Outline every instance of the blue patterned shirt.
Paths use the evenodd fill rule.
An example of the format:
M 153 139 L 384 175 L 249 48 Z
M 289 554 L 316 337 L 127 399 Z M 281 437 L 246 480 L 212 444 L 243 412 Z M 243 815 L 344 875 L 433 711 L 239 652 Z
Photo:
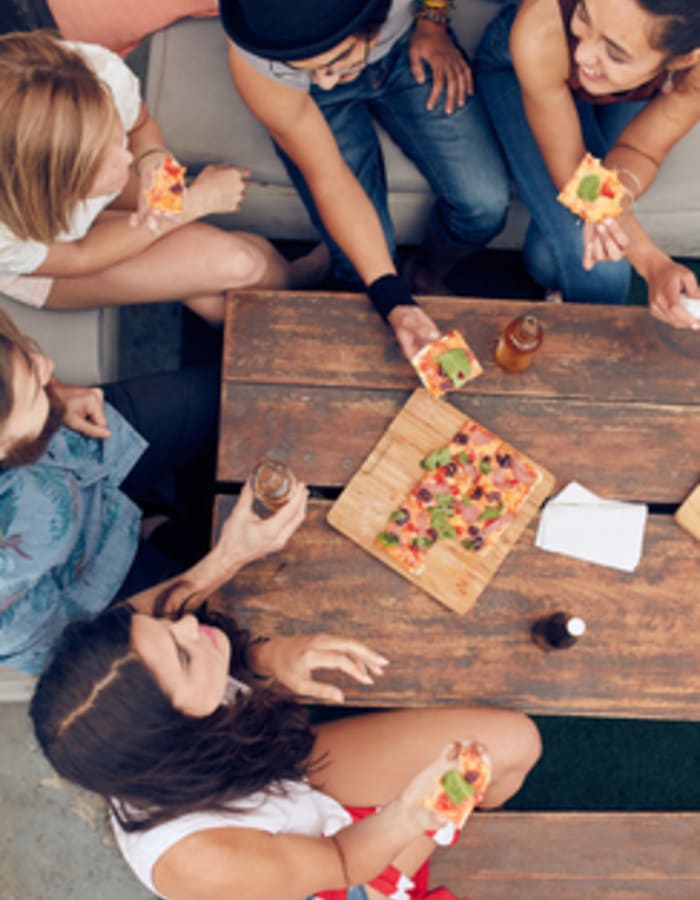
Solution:
M 39 672 L 51 645 L 70 621 L 101 611 L 111 602 L 127 575 L 138 548 L 141 511 L 118 487 L 146 448 L 146 442 L 113 407 L 104 404 L 112 437 L 107 440 L 89 438 L 63 426 L 53 437 L 42 457 L 35 464 L 0 471 L 0 661 L 33 674 Z

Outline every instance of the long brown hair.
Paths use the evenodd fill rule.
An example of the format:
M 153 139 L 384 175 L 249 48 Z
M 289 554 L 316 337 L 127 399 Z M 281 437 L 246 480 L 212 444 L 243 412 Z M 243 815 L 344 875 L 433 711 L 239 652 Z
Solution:
M 30 710 L 37 739 L 53 767 L 65 778 L 106 798 L 121 825 L 130 831 L 148 828 L 174 817 L 194 811 L 235 808 L 235 803 L 257 791 L 283 792 L 283 780 L 300 780 L 316 766 L 309 758 L 315 741 L 305 710 L 292 697 L 255 679 L 245 663 L 249 637 L 231 618 L 203 609 L 197 617 L 224 630 L 231 641 L 231 673 L 252 689 L 200 719 L 177 711 L 130 645 L 132 610 L 125 604 L 112 607 L 93 620 L 73 623 L 66 629 L 36 687 Z
M 68 228 L 77 203 L 88 195 L 110 140 L 117 113 L 108 87 L 101 82 L 80 54 L 46 31 L 11 33 L 0 37 L 0 220 L 20 239 L 49 243 Z

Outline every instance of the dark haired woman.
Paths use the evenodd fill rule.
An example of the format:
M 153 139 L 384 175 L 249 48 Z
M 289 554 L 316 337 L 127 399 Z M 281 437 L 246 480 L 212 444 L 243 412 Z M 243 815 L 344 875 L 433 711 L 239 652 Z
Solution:
M 314 669 L 339 669 L 368 684 L 387 661 L 358 642 L 324 635 L 253 642 L 230 619 L 208 612 L 171 619 L 149 617 L 124 606 L 110 609 L 95 620 L 69 626 L 39 682 L 30 709 L 37 737 L 50 762 L 62 776 L 109 799 L 119 846 L 137 876 L 158 895 L 169 900 L 299 900 L 308 896 L 336 900 L 380 900 L 384 895 L 417 899 L 429 896 L 424 888 L 405 893 L 436 843 L 427 832 L 445 824 L 422 805 L 438 777 L 450 767 L 458 742 L 477 737 L 488 749 L 493 775 L 481 805 L 499 806 L 515 792 L 540 753 L 539 735 L 531 721 L 521 714 L 482 707 L 422 709 L 341 718 L 310 728 L 304 710 L 285 688 L 319 695 Z
M 477 79 L 520 194 L 532 217 L 525 247 L 526 262 L 533 277 L 548 290 L 559 292 L 565 300 L 623 303 L 628 293 L 632 265 L 647 282 L 651 314 L 677 327 L 700 327 L 682 304 L 682 295 L 700 297 L 696 276 L 655 245 L 633 214 L 632 203 L 648 189 L 668 152 L 700 119 L 700 4 L 695 0 L 524 0 L 519 8 L 510 2 L 488 26 L 477 54 Z M 625 210 L 619 219 L 584 225 L 556 201 L 556 195 L 575 170 L 586 150 L 603 159 L 606 165 L 617 170 L 626 192 Z

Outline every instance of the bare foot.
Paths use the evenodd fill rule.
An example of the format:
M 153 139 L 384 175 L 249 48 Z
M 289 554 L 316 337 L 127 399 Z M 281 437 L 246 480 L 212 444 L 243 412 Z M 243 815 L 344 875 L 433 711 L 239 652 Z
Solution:
M 309 252 L 309 253 L 290 262 L 288 266 L 289 271 L 288 278 L 290 288 L 314 287 L 322 282 L 328 275 L 330 271 L 330 253 L 325 243 L 321 242 Z

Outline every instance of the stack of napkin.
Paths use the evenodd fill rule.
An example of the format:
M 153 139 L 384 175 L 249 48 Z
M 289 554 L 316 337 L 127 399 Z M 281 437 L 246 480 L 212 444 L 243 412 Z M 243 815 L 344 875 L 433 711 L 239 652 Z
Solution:
M 640 560 L 647 513 L 647 505 L 609 500 L 597 496 L 576 482 L 572 482 L 548 502 L 542 513 L 535 544 L 542 549 L 565 554 L 576 558 L 629 572 L 633 572 Z

